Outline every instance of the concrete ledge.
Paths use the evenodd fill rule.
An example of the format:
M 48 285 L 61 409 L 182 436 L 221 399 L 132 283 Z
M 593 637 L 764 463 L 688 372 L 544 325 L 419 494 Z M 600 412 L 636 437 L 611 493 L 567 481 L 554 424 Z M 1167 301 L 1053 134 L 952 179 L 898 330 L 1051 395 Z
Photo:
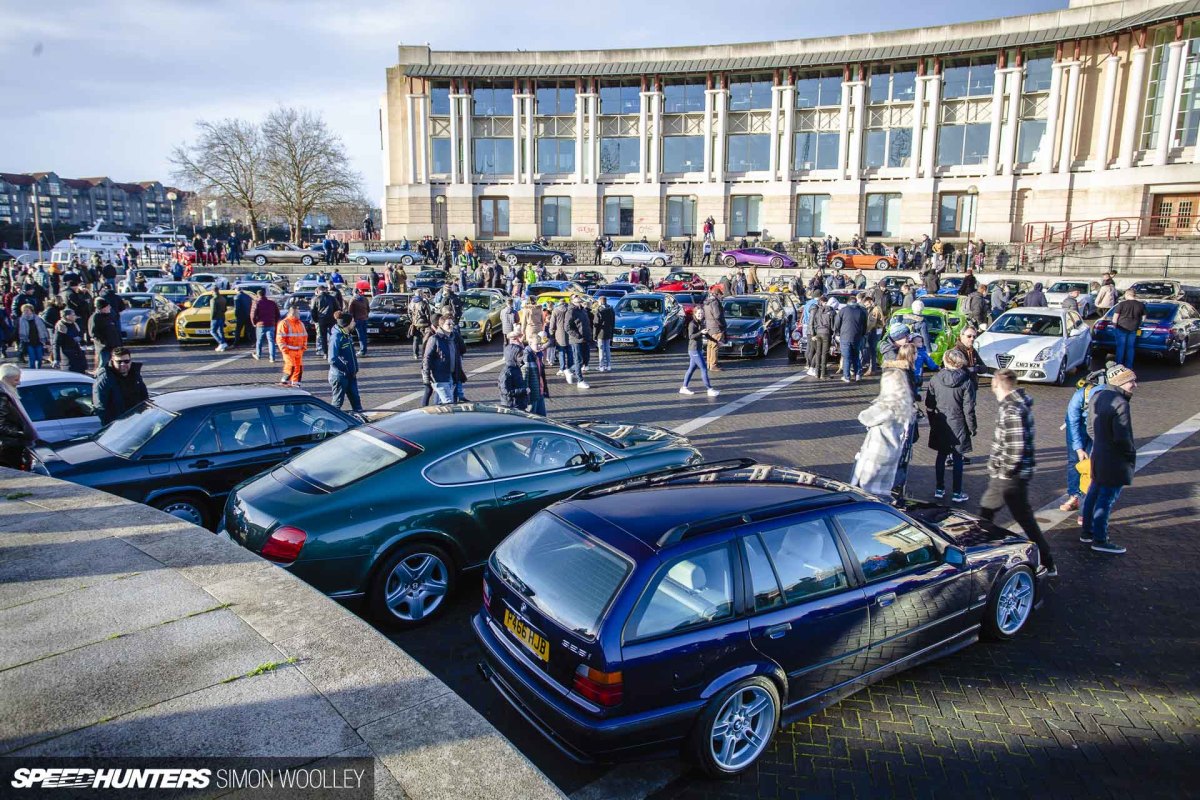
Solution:
M 284 756 L 308 763 L 339 755 L 375 758 L 376 796 L 387 798 L 562 798 L 561 792 L 478 713 L 407 654 L 354 615 L 299 580 L 232 543 L 153 509 L 84 487 L 0 468 L 0 709 L 0 756 Z

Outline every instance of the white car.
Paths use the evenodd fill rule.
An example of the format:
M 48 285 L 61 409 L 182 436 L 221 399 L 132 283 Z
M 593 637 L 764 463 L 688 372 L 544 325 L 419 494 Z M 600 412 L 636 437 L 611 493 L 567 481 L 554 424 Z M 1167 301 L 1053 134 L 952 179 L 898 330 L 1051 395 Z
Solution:
M 158 268 L 135 268 L 128 271 L 126 275 L 118 285 L 118 292 L 135 292 L 139 291 L 136 287 L 137 279 L 139 275 L 145 279 L 145 291 L 149 291 L 157 284 L 174 280 L 172 275 L 168 271 Z
M 318 286 L 326 286 L 332 273 L 318 272 L 311 272 L 303 275 L 303 277 L 296 281 L 294 287 L 294 291 L 309 291 L 313 290 Z
M 975 345 L 988 372 L 1006 368 L 1013 370 L 1021 381 L 1064 384 L 1072 371 L 1088 363 L 1092 332 L 1079 314 L 1059 308 L 1019 307 L 1005 312 L 977 337 Z
M 211 291 L 214 287 L 219 289 L 226 290 L 230 288 L 230 283 L 227 276 L 211 273 L 195 273 L 186 280 L 199 284 L 207 290 Z
M 636 242 L 624 243 L 616 250 L 602 252 L 600 259 L 602 264 L 610 264 L 614 266 L 620 266 L 624 264 L 634 264 L 638 265 L 647 264 L 654 266 L 664 266 L 672 262 L 673 256 L 663 251 L 654 250 L 647 244 Z
M 1071 290 L 1076 289 L 1080 291 L 1077 301 L 1080 311 L 1085 319 L 1096 314 L 1095 296 L 1092 292 L 1089 280 L 1058 280 L 1045 290 L 1045 294 L 1048 306 L 1052 308 L 1060 308 L 1062 303 L 1068 296 Z
M 39 439 L 51 444 L 96 432 L 101 426 L 99 418 L 94 413 L 92 398 L 94 380 L 85 374 L 49 369 L 36 369 L 21 371 L 21 383 L 18 390 L 22 403 L 34 424 Z

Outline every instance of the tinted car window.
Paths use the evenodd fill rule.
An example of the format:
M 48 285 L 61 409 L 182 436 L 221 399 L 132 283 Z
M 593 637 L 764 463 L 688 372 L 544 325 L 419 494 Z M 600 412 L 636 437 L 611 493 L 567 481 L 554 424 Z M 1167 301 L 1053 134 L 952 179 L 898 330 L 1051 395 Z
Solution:
M 474 447 L 476 454 L 492 476 L 498 479 L 544 472 L 582 464 L 583 451 L 576 439 L 558 434 L 529 434 L 503 438 Z
M 219 452 L 219 441 L 217 436 L 216 427 L 212 418 L 208 418 L 202 423 L 196 433 L 183 452 L 183 456 L 186 457 L 215 454 Z
M 781 582 L 786 602 L 791 603 L 816 595 L 848 587 L 848 581 L 840 555 L 828 526 L 823 519 L 816 519 L 762 533 L 761 537 Z
M 408 457 L 412 453 L 398 440 L 380 431 L 352 429 L 344 434 L 319 445 L 288 462 L 286 469 L 301 478 L 312 482 L 331 490 L 339 489 L 367 476 L 393 465 Z
M 212 415 L 212 419 L 218 435 L 221 452 L 233 452 L 252 449 L 272 444 L 270 430 L 259 407 L 251 407 L 218 412 Z
M 617 311 L 629 313 L 660 314 L 663 312 L 663 301 L 658 298 L 646 298 L 626 296 L 619 305 Z
M 639 603 L 631 618 L 630 627 L 632 638 L 639 639 L 675 632 L 730 617 L 733 612 L 733 591 L 729 547 L 722 545 L 715 548 L 691 554 L 677 560 L 658 574 L 653 585 Z
M 747 561 L 749 566 L 756 611 L 761 611 L 779 607 L 783 604 L 782 594 L 776 575 L 766 554 L 762 543 L 757 535 L 750 535 L 744 538 Z
M 103 429 L 96 439 L 97 443 L 114 454 L 128 458 L 145 445 L 174 419 L 175 415 L 150 404 L 145 404 L 115 420 Z
M 987 331 L 991 333 L 1033 335 L 1050 336 L 1058 337 L 1063 335 L 1063 325 L 1060 317 L 1047 315 L 1006 313 L 999 318 Z
M 844 531 L 855 556 L 859 561 L 865 578 L 869 581 L 884 578 L 923 564 L 934 563 L 939 559 L 932 538 L 898 516 L 882 509 L 860 509 L 839 514 L 836 518 Z
M 438 484 L 447 485 L 460 484 L 488 480 L 489 476 L 477 456 L 471 450 L 466 450 L 446 458 L 426 469 L 426 477 L 431 481 Z
M 311 402 L 272 403 L 268 408 L 278 437 L 283 446 L 319 441 L 345 431 L 351 425 L 331 411 Z
M 22 386 L 17 389 L 19 397 L 31 421 L 36 422 L 52 419 L 49 413 L 49 399 L 44 386 Z
M 92 399 L 92 385 L 87 383 L 65 383 L 47 385 L 43 387 L 48 396 L 48 403 L 46 409 L 48 419 L 61 419 L 85 417 L 93 415 L 94 411 Z

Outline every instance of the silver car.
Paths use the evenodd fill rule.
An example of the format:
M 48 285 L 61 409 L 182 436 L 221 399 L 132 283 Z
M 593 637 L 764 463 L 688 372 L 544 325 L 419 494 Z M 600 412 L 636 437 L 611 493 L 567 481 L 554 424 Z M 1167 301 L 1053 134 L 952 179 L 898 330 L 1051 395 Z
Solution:
M 50 369 L 22 370 L 18 392 L 24 407 L 36 429 L 38 438 L 50 444 L 96 432 L 101 426 L 93 407 L 93 380 L 89 375 Z
M 286 242 L 267 242 L 248 249 L 244 256 L 260 267 L 268 264 L 297 263 L 310 266 L 323 259 L 323 253 L 314 249 L 308 249 Z
M 125 308 L 120 315 L 121 336 L 126 340 L 142 340 L 153 342 L 163 333 L 172 331 L 179 309 L 175 304 L 160 295 L 147 293 L 123 293 L 119 295 L 125 304 Z
M 660 267 L 672 263 L 673 256 L 666 252 L 652 249 L 648 244 L 637 242 L 624 243 L 616 250 L 602 252 L 600 259 L 602 264 L 610 264 L 614 266 L 620 266 L 624 264 L 632 264 L 639 265 L 646 264 Z
M 395 263 L 410 266 L 416 263 L 423 263 L 425 259 L 421 253 L 410 249 L 398 249 L 374 251 L 362 251 L 351 254 L 350 260 L 361 266 Z

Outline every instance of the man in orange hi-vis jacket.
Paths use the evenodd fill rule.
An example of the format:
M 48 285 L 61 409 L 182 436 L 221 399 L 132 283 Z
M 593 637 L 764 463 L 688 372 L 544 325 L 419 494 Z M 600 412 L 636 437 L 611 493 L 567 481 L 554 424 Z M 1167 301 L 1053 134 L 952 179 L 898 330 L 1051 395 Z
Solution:
M 278 325 L 276 332 L 276 340 L 283 357 L 283 365 L 284 373 L 280 381 L 281 384 L 295 386 L 300 384 L 302 378 L 304 353 L 307 346 L 308 337 L 303 321 L 299 318 L 297 305 L 293 303 L 288 306 L 287 313 Z

